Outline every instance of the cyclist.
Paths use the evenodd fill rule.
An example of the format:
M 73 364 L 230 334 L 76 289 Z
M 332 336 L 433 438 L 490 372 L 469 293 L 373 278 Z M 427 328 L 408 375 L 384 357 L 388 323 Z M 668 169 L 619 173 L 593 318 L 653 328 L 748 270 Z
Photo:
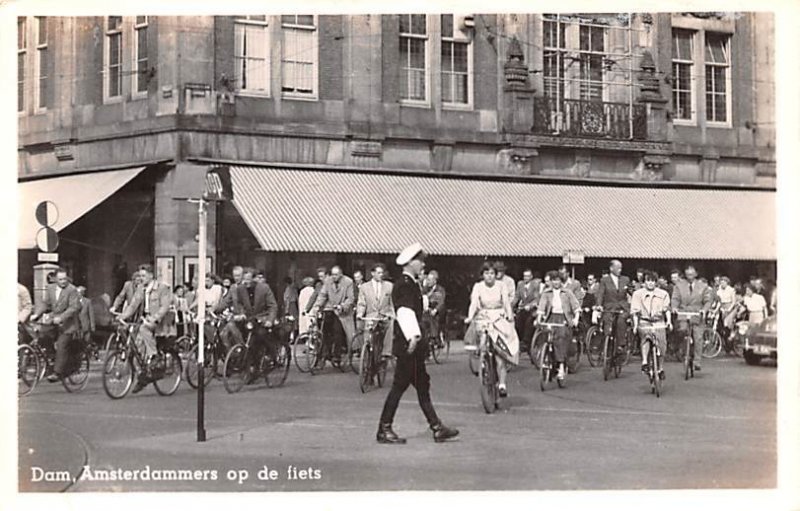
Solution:
M 438 281 L 438 270 L 432 270 L 428 273 L 426 284 L 423 289 L 425 310 L 423 312 L 423 320 L 424 326 L 423 330 L 428 332 L 430 338 L 438 338 L 440 329 L 444 327 L 443 320 L 445 313 L 446 290 Z
M 32 313 L 33 307 L 31 297 L 27 287 L 19 283 L 18 284 L 18 344 L 28 343 L 30 336 L 24 327 Z
M 553 332 L 553 348 L 558 369 L 557 380 L 564 381 L 566 373 L 565 365 L 570 338 L 567 323 L 573 328 L 578 326 L 581 312 L 580 304 L 571 290 L 562 288 L 563 282 L 562 277 L 556 270 L 548 273 L 550 279 L 551 287 L 544 291 L 540 299 L 537 313 L 539 322 L 564 324 L 564 326 L 555 328 Z
M 485 320 L 493 322 L 494 327 L 489 330 L 495 349 L 499 383 L 498 388 L 501 397 L 507 397 L 507 387 L 506 383 L 507 371 L 507 363 L 517 365 L 519 361 L 519 341 L 512 320 L 512 314 L 511 305 L 505 285 L 496 279 L 497 273 L 493 264 L 487 262 L 483 264 L 482 271 L 483 281 L 475 284 L 472 289 L 469 309 L 465 324 L 473 323 L 473 320 Z M 473 335 L 480 335 L 472 326 Z
M 383 315 L 390 317 L 394 317 L 394 307 L 392 301 L 393 283 L 383 281 L 385 266 L 379 262 L 373 266 L 371 270 L 372 280 L 361 284 L 358 294 L 358 301 L 356 309 L 356 316 L 360 321 L 365 317 L 376 317 Z M 381 353 L 384 360 L 392 357 L 393 321 L 390 320 L 384 336 Z
M 726 276 L 721 276 L 719 286 L 716 290 L 716 294 L 720 305 L 720 311 L 722 319 L 722 324 L 724 336 L 726 339 L 732 332 L 735 320 L 736 310 L 736 294 L 735 290 L 730 284 L 730 279 Z
M 217 314 L 235 310 L 237 297 L 237 288 L 242 285 L 243 276 L 244 270 L 242 266 L 237 265 L 232 268 L 232 275 L 233 281 L 227 293 L 222 296 L 213 312 Z M 244 343 L 244 339 L 240 330 L 233 321 L 228 321 L 220 331 L 220 338 L 227 351 L 235 344 Z
M 354 299 L 353 282 L 351 278 L 343 274 L 341 267 L 337 265 L 331 268 L 331 275 L 324 283 L 320 289 L 316 300 L 311 309 L 311 321 L 315 320 L 317 313 L 321 310 L 325 312 L 322 328 L 323 334 L 323 344 L 318 364 L 323 367 L 327 357 L 333 348 L 332 359 L 337 363 L 346 344 L 351 345 L 355 332 L 355 324 L 352 312 L 354 305 Z
M 494 267 L 496 272 L 496 280 L 501 283 L 502 283 L 505 288 L 509 303 L 513 301 L 516 289 L 515 280 L 506 273 L 506 267 L 504 262 L 499 260 L 494 263 Z
M 610 335 L 613 329 L 618 353 L 624 353 L 627 346 L 626 325 L 629 310 L 628 293 L 631 281 L 628 277 L 621 275 L 622 263 L 614 258 L 609 265 L 609 274 L 602 277 L 595 294 L 597 309 L 602 312 L 602 322 L 604 335 Z M 613 313 L 618 313 L 615 322 Z
M 46 341 L 48 347 L 55 346 L 56 355 L 53 372 L 47 380 L 53 382 L 68 374 L 71 363 L 71 354 L 74 350 L 75 334 L 80 330 L 79 322 L 80 302 L 76 288 L 71 284 L 66 270 L 59 268 L 55 273 L 55 283 L 48 284 L 45 292 L 44 299 L 37 304 L 34 312 L 30 317 L 30 321 L 35 321 L 44 315 L 41 339 Z
M 173 301 L 172 292 L 169 286 L 154 279 L 153 267 L 147 263 L 138 267 L 141 283 L 132 300 L 120 315 L 120 319 L 127 320 L 141 311 L 142 323 L 138 329 L 135 341 L 139 350 L 143 350 L 146 363 L 144 370 L 139 374 L 136 386 L 132 389 L 132 393 L 137 393 L 147 386 L 154 378 L 152 370 L 157 362 L 157 345 L 156 336 L 165 336 L 174 335 L 175 331 L 174 322 L 168 320 L 174 316 L 167 316 Z
M 529 351 L 534 331 L 534 320 L 536 307 L 540 298 L 540 278 L 534 278 L 533 272 L 529 269 L 525 269 L 523 273 L 523 280 L 518 284 L 512 306 L 512 310 L 516 311 L 515 321 L 515 325 L 520 342 L 522 351 Z
M 675 285 L 671 301 L 671 308 L 677 312 L 700 312 L 702 316 L 694 316 L 687 319 L 678 316 L 678 331 L 682 337 L 686 335 L 690 325 L 693 339 L 695 352 L 694 361 L 694 370 L 701 371 L 699 360 L 701 359 L 703 346 L 702 337 L 704 327 L 703 318 L 711 308 L 712 302 L 712 291 L 710 287 L 697 279 L 696 269 L 692 266 L 687 266 L 684 272 L 685 278 L 678 281 Z
M 112 313 L 117 311 L 119 309 L 124 310 L 131 301 L 132 301 L 135 294 L 141 284 L 142 279 L 138 270 L 136 270 L 131 274 L 131 278 L 123 284 L 122 289 L 116 297 L 110 309 Z
M 246 328 L 247 322 L 252 322 L 253 329 L 251 345 L 253 356 L 250 362 L 260 360 L 261 351 L 265 346 L 269 351 L 270 355 L 274 355 L 276 346 L 269 335 L 267 329 L 277 324 L 278 305 L 270 286 L 265 282 L 259 282 L 255 280 L 256 271 L 252 268 L 245 268 L 243 272 L 242 283 L 236 286 L 234 302 L 234 308 L 235 314 L 233 319 L 242 336 L 246 337 Z
M 630 310 L 633 320 L 634 331 L 639 333 L 639 337 L 642 341 L 641 347 L 642 359 L 642 372 L 648 374 L 648 366 L 649 344 L 644 342 L 645 337 L 650 331 L 639 330 L 640 327 L 658 327 L 652 330 L 652 334 L 662 355 L 666 352 L 666 329 L 672 329 L 669 294 L 664 290 L 656 287 L 657 277 L 655 273 L 650 271 L 645 271 L 643 275 L 643 287 L 635 291 L 632 296 Z M 662 380 L 665 376 L 663 366 L 659 363 L 661 370 L 658 375 Z

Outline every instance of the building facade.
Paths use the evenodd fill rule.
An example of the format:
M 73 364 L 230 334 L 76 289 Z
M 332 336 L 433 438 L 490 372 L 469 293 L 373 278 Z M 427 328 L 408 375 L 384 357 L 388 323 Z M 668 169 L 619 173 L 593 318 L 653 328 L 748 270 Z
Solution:
M 256 176 L 234 168 L 234 190 L 258 189 L 250 200 L 212 206 L 208 231 L 212 267 L 225 274 L 235 262 L 264 268 L 272 282 L 303 277 L 319 264 L 345 263 L 346 271 L 388 258 L 406 239 L 398 236 L 378 245 L 346 243 L 360 219 L 414 198 L 436 178 L 456 182 L 506 181 L 547 196 L 554 185 L 591 187 L 578 201 L 612 202 L 616 190 L 701 190 L 744 193 L 769 212 L 775 186 L 774 79 L 774 24 L 771 13 L 621 13 L 605 14 L 190 16 L 21 17 L 18 21 L 19 178 L 23 202 L 52 185 L 52 200 L 64 212 L 59 255 L 92 295 L 115 290 L 130 268 L 143 261 L 155 261 L 169 284 L 189 281 L 197 255 L 197 206 L 182 200 L 181 173 L 199 173 L 210 164 L 291 172 Z M 677 253 L 647 247 L 623 255 L 665 266 L 684 260 L 724 261 L 733 272 L 774 271 L 774 217 L 758 218 L 769 232 L 761 253 Z M 550 263 L 562 253 L 552 248 L 526 251 L 494 250 L 478 241 L 467 246 L 431 247 L 441 264 L 457 265 L 483 254 Z M 316 245 L 313 239 L 276 242 L 275 232 L 288 229 L 301 217 L 319 231 L 338 233 L 338 239 Z M 469 231 L 463 210 L 446 213 L 449 199 L 444 195 L 429 214 L 438 219 L 419 228 Z M 502 190 L 488 202 L 517 216 L 538 215 L 535 196 L 529 204 L 505 204 Z M 37 254 L 30 240 L 20 244 L 20 278 L 30 283 Z M 349 193 L 320 185 L 330 173 L 365 177 Z M 563 249 L 580 249 L 591 229 L 564 233 Z M 107 195 L 79 194 L 104 175 L 110 175 Z M 711 232 L 736 224 L 736 207 L 730 204 L 730 219 L 723 210 Z M 85 175 L 87 180 L 72 190 L 57 185 L 66 177 Z M 267 219 L 258 204 L 277 201 L 287 201 Z M 590 263 L 614 254 L 609 250 L 585 251 Z M 370 226 L 397 231 L 398 216 Z M 58 205 L 73 193 L 82 198 L 80 206 Z M 626 215 L 607 206 L 599 216 Z M 316 210 L 316 216 L 291 215 L 298 211 Z M 383 197 L 365 199 L 377 189 L 385 190 Z M 397 191 L 408 175 L 410 191 Z M 32 236 L 24 210 L 25 237 Z M 708 243 L 726 245 L 727 239 L 707 239 Z M 369 180 L 388 175 L 390 183 Z

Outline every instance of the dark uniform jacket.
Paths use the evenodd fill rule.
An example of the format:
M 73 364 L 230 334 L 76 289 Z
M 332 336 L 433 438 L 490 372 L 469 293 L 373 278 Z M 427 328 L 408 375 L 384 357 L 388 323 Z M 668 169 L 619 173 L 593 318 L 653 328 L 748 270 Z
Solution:
M 419 325 L 423 312 L 423 303 L 421 290 L 416 280 L 405 272 L 392 289 L 392 300 L 396 314 L 399 309 L 404 307 L 412 310 Z M 407 353 L 408 345 L 408 341 L 403 333 L 398 321 L 394 322 L 394 330 L 393 355 L 400 357 Z M 427 354 L 426 339 L 423 337 L 417 345 L 415 352 L 422 350 Z

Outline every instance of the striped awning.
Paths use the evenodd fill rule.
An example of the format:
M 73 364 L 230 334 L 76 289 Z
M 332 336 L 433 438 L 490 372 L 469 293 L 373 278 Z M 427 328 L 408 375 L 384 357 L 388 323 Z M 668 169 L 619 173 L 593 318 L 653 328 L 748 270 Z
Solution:
M 619 187 L 497 181 L 482 179 L 451 178 L 253 167 L 231 167 L 235 206 L 265 251 L 372 253 L 394 253 L 411 243 L 419 241 L 428 253 L 442 255 L 513 256 L 560 256 L 567 250 L 582 251 L 586 257 L 751 260 L 776 260 L 775 192 L 768 191 L 681 189 L 654 187 Z

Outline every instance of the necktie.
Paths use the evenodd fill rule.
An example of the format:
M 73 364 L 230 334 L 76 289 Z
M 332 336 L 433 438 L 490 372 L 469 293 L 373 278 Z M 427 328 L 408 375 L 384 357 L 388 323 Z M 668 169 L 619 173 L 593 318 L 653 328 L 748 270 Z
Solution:
M 56 294 L 55 296 L 57 302 L 59 300 L 62 289 L 61 287 L 57 287 L 56 290 Z
M 693 292 L 693 283 L 689 283 L 689 289 L 691 295 Z

